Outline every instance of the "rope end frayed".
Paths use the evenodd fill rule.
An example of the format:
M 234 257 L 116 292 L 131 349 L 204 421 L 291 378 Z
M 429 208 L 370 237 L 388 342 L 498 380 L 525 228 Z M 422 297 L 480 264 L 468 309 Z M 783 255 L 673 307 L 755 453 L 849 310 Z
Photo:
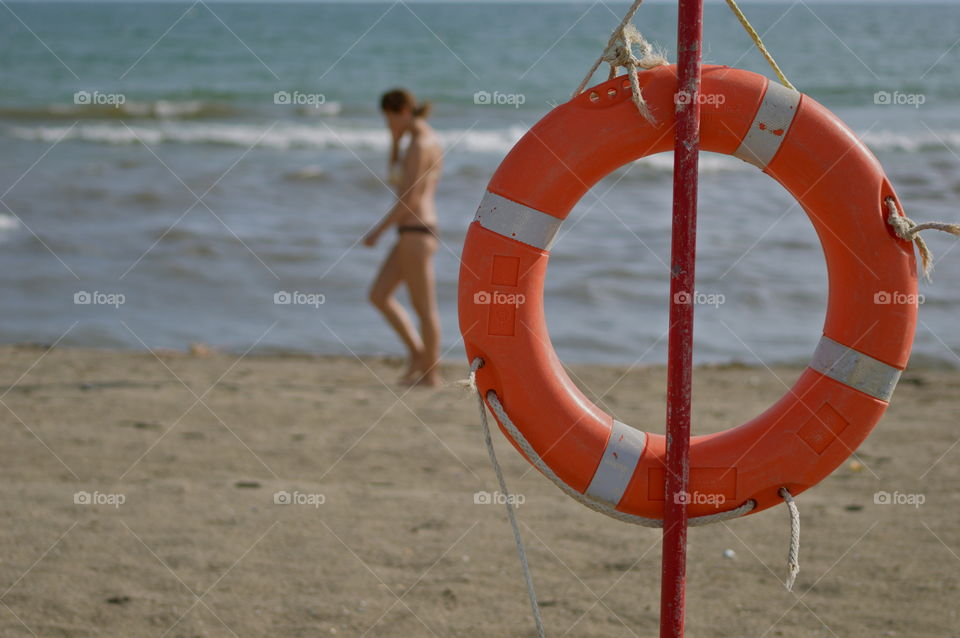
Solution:
M 788 565 L 788 575 L 785 581 L 784 585 L 787 590 L 792 592 L 796 578 L 800 571 L 799 564 L 800 527 L 799 510 L 790 492 L 786 487 L 782 487 L 779 491 L 780 496 L 784 499 L 788 507 L 790 518 L 790 526 L 791 536 L 787 559 Z
M 799 570 L 795 571 L 791 570 L 784 584 L 786 590 L 792 592 L 796 578 L 797 574 L 798 574 Z
M 467 378 L 454 381 L 453 384 L 457 387 L 470 392 L 476 392 L 479 394 L 476 383 L 476 371 L 483 366 L 483 359 L 477 356 L 471 363 L 469 374 Z
M 460 379 L 453 381 L 451 384 L 458 388 L 472 393 L 476 389 L 475 378 L 472 372 L 468 378 Z

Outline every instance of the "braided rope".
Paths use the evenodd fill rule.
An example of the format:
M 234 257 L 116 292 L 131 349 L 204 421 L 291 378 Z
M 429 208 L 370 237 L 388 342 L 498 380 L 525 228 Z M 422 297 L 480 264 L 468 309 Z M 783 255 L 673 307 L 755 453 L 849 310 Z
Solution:
M 925 230 L 937 230 L 960 236 L 960 225 L 940 222 L 930 222 L 919 224 L 900 212 L 893 197 L 886 197 L 885 202 L 889 214 L 887 220 L 897 236 L 904 240 L 915 243 L 920 254 L 922 266 L 922 273 L 925 281 L 931 281 L 931 275 L 933 268 L 933 255 L 926 243 L 919 233 Z
M 737 4 L 736 0 L 726 0 L 728 6 L 738 19 L 743 27 L 751 38 L 758 49 L 764 57 L 782 84 L 791 89 L 796 90 L 794 86 L 787 78 L 764 44 L 761 37 L 751 24 Z
M 788 564 L 788 576 L 785 582 L 785 586 L 788 591 L 792 591 L 797 576 L 800 570 L 799 563 L 800 527 L 799 509 L 788 489 L 784 487 L 779 492 L 787 504 L 790 517 L 790 530 L 791 534 L 787 560 Z
M 486 415 L 486 411 L 482 397 L 476 387 L 476 370 L 483 365 L 482 359 L 476 358 L 471 365 L 468 385 L 476 393 L 484 438 L 488 454 L 496 474 L 501 492 L 505 497 L 505 502 L 508 516 L 513 532 L 515 543 L 523 572 L 537 632 L 538 638 L 544 638 L 545 634 L 540 610 L 524 545 L 517 521 L 512 499 L 509 495 L 502 469 L 497 459 Z

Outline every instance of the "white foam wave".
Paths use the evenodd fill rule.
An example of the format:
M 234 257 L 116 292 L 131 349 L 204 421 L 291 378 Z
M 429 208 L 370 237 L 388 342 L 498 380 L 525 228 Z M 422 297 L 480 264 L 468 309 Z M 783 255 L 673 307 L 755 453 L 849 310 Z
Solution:
M 389 136 L 384 128 L 355 128 L 293 123 L 282 123 L 272 128 L 248 123 L 219 123 L 165 122 L 149 125 L 125 125 L 118 123 L 104 122 L 78 125 L 72 128 L 64 126 L 16 127 L 11 128 L 12 135 L 22 139 L 52 142 L 60 139 L 112 144 L 148 143 L 219 144 L 249 147 L 253 145 L 284 149 L 301 147 L 326 149 L 331 148 L 386 151 L 389 147 Z M 512 147 L 525 131 L 522 127 L 509 127 L 504 129 L 478 130 L 446 130 L 439 132 L 441 142 L 449 148 L 474 152 L 504 153 Z
M 332 116 L 339 115 L 342 111 L 342 106 L 341 102 L 332 101 L 312 106 L 304 106 L 297 109 L 297 114 L 308 116 Z
M 290 122 L 280 123 L 268 131 L 266 125 L 238 122 L 207 123 L 183 121 L 163 121 L 131 125 L 115 122 L 88 122 L 73 127 L 59 126 L 14 127 L 10 129 L 14 136 L 23 139 L 53 142 L 61 138 L 108 144 L 130 144 L 143 142 L 151 145 L 165 143 L 194 144 L 217 144 L 249 147 L 255 145 L 279 149 L 296 148 L 340 149 L 386 151 L 389 146 L 389 136 L 383 128 Z M 505 154 L 527 130 L 523 127 L 517 125 L 494 129 L 446 129 L 438 132 L 442 143 L 452 152 Z M 912 153 L 945 147 L 960 148 L 960 130 L 949 130 L 914 134 L 890 130 L 882 130 L 865 133 L 862 140 L 874 151 L 896 151 Z M 740 163 L 713 158 L 705 159 L 702 165 L 705 169 L 728 170 Z M 672 160 L 668 154 L 644 160 L 656 168 L 672 166 Z
M 211 108 L 207 103 L 198 100 L 177 102 L 177 101 L 160 100 L 155 102 L 129 102 L 123 105 L 123 113 L 136 117 L 177 118 L 201 115 Z
M 699 163 L 699 172 L 704 173 L 715 173 L 733 171 L 756 171 L 754 167 L 735 157 L 709 153 L 700 154 Z M 659 171 L 672 173 L 674 166 L 673 153 L 662 153 L 640 159 L 637 163 Z
M 914 133 L 886 130 L 866 132 L 861 138 L 873 151 L 897 151 L 914 153 L 926 150 L 941 149 L 960 149 L 960 131 L 954 130 L 934 131 L 926 131 Z
M 306 181 L 323 180 L 328 177 L 328 172 L 324 167 L 316 165 L 309 165 L 288 173 L 284 176 L 288 179 L 295 181 Z
M 16 217 L 10 215 L 4 214 L 0 214 L 0 232 L 6 231 L 13 230 L 19 227 L 20 223 Z

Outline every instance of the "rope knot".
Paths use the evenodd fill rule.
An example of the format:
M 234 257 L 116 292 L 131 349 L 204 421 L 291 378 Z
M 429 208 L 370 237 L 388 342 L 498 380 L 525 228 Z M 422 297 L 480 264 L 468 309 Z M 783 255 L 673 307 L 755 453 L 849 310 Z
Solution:
M 602 54 L 596 61 L 575 92 L 574 97 L 582 93 L 590 79 L 601 63 L 606 61 L 610 66 L 609 79 L 614 79 L 617 69 L 622 67 L 627 69 L 631 88 L 632 100 L 640 114 L 654 126 L 656 121 L 643 98 L 637 77 L 638 69 L 650 69 L 668 63 L 665 56 L 645 39 L 630 21 L 641 1 L 636 1 L 634 5 L 611 35 L 607 45 Z M 637 46 L 640 57 L 634 54 L 633 45 Z
M 668 63 L 663 54 L 659 52 L 644 38 L 631 22 L 616 30 L 601 59 L 611 65 L 611 74 L 619 67 L 627 68 L 638 67 L 649 69 Z M 634 54 L 633 45 L 637 45 L 640 54 L 639 58 Z
M 888 197 L 884 200 L 888 210 L 887 222 L 899 238 L 916 244 L 921 260 L 922 274 L 925 281 L 930 282 L 933 268 L 933 256 L 925 241 L 918 233 L 927 230 L 940 230 L 960 237 L 960 225 L 938 222 L 931 222 L 918 224 L 904 214 L 901 213 L 893 197 Z
M 625 67 L 632 63 L 636 63 L 637 61 L 629 45 L 619 40 L 613 44 L 607 47 L 602 54 L 602 60 L 614 67 Z

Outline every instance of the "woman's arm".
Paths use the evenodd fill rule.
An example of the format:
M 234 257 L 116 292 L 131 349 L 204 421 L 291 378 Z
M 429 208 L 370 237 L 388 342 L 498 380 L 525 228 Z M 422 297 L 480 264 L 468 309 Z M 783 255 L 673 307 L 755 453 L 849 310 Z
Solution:
M 394 187 L 400 187 L 402 179 L 402 168 L 400 165 L 400 138 L 393 136 L 388 166 L 388 183 Z
M 421 165 L 423 157 L 422 145 L 418 140 L 412 140 L 404 158 L 403 178 L 398 191 L 398 197 L 396 202 L 382 219 L 364 238 L 363 243 L 368 246 L 374 246 L 382 233 L 408 213 L 416 210 L 416 199 L 419 195 L 415 188 L 420 180 L 423 171 Z

